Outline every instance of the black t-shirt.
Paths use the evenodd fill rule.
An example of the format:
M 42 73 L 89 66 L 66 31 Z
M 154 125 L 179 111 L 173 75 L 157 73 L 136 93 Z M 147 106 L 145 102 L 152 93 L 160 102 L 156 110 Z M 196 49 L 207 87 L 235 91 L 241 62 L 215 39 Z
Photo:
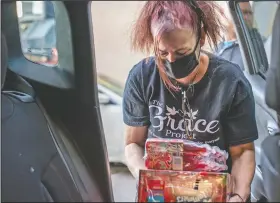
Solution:
M 216 146 L 228 152 L 229 146 L 232 146 L 252 142 L 258 138 L 257 128 L 255 118 L 255 106 L 251 86 L 240 69 L 237 65 L 218 57 L 211 55 L 207 72 L 202 79 L 191 88 L 187 95 L 189 104 L 187 121 L 193 120 L 187 124 L 190 131 L 193 131 L 192 141 L 208 144 L 212 146 Z M 168 90 L 161 78 L 155 63 L 154 56 L 141 61 L 133 67 L 129 74 L 125 87 L 123 101 L 123 115 L 124 123 L 130 126 L 148 126 L 148 137 L 170 138 L 177 139 L 191 139 L 187 135 L 184 126 L 184 121 L 182 107 L 182 93 Z M 230 157 L 228 161 L 229 173 L 231 170 L 231 160 Z

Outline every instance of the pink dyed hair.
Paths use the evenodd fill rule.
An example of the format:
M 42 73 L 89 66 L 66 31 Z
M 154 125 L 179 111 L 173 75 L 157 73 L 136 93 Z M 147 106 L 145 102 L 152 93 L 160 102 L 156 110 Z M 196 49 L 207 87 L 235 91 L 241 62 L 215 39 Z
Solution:
M 138 18 L 133 27 L 131 37 L 132 43 L 132 47 L 134 50 L 143 52 L 149 54 L 153 50 L 156 57 L 156 61 L 161 77 L 166 85 L 172 89 L 176 90 L 176 88 L 169 79 L 165 73 L 163 64 L 157 52 L 157 43 L 163 33 L 167 32 L 176 28 L 182 29 L 183 28 L 190 28 L 197 33 L 198 20 L 199 20 L 197 15 L 189 5 L 188 1 L 173 1 L 147 1 L 142 9 Z M 224 28 L 219 16 L 225 17 L 222 10 L 219 5 L 212 1 L 197 1 L 198 6 L 202 11 L 204 15 L 202 26 L 207 29 L 201 29 L 206 35 L 211 47 L 217 47 L 218 41 L 221 36 L 221 30 Z

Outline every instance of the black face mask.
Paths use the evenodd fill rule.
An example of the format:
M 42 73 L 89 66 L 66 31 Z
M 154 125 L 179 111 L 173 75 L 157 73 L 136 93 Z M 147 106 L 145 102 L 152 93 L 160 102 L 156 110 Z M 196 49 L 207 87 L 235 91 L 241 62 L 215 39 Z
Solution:
M 192 53 L 185 56 L 173 62 L 169 62 L 168 60 L 165 60 L 165 66 L 166 74 L 170 77 L 174 79 L 178 79 L 183 78 L 187 76 L 196 68 L 198 64 L 198 60 L 195 54 L 196 48 L 195 49 Z

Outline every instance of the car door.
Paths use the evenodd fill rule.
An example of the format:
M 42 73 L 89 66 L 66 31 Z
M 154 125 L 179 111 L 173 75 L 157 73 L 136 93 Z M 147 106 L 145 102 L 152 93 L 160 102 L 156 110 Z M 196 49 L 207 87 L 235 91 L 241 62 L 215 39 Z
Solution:
M 255 176 L 252 186 L 252 200 L 255 201 L 261 198 L 263 194 L 261 187 L 257 187 L 262 180 L 262 177 L 260 165 L 260 155 L 261 151 L 260 149 L 262 141 L 268 136 L 273 135 L 273 132 L 278 130 L 277 123 L 277 116 L 275 111 L 271 109 L 266 105 L 265 98 L 266 74 L 269 67 L 270 59 L 270 52 L 272 27 L 276 12 L 277 5 L 277 1 L 249 1 L 247 2 L 231 1 L 229 3 L 229 7 L 235 26 L 240 45 L 240 49 L 245 68 L 244 73 L 248 80 L 251 84 L 255 100 L 255 112 L 258 130 L 259 139 L 255 141 L 256 155 L 256 162 L 257 164 Z
M 90 7 L 90 1 L 71 1 L 67 2 L 57 1 L 48 1 L 53 5 L 54 9 L 56 46 L 58 54 L 58 63 L 47 66 L 39 61 L 34 62 L 25 55 L 20 36 L 19 19 L 22 10 L 17 7 L 16 1 L 1 1 L 1 30 L 6 37 L 9 58 L 8 59 L 9 73 L 22 82 L 13 87 L 18 91 L 37 93 L 32 95 L 45 119 L 46 127 L 49 131 L 49 136 L 55 144 L 55 148 L 58 152 L 58 156 L 64 161 L 61 163 L 65 165 L 75 186 L 81 195 L 82 201 L 87 202 L 113 202 L 113 198 L 109 164 L 108 163 L 106 146 L 100 113 L 95 65 L 94 48 Z M 58 194 L 60 189 L 58 185 L 47 185 Z M 42 177 L 37 168 L 30 167 L 32 173 L 39 173 L 38 177 Z M 38 3 L 36 2 L 36 16 L 41 16 L 38 12 Z M 31 141 L 27 139 L 25 142 L 32 142 L 33 146 L 36 146 L 36 140 Z M 39 153 L 36 147 L 29 150 L 34 150 L 33 154 Z M 15 189 L 24 183 L 12 185 Z M 32 110 L 26 110 L 25 114 L 32 114 Z M 27 44 L 34 46 L 42 41 Z M 54 171 L 58 170 L 54 165 L 50 165 Z M 21 123 L 17 123 L 12 127 L 16 128 Z M 35 9 L 30 9 L 28 13 L 33 12 L 34 14 Z M 52 179 L 61 179 L 61 176 L 57 176 Z M 40 134 L 39 130 L 34 132 L 34 134 Z M 17 196 L 16 189 L 12 195 Z M 36 34 L 40 32 L 46 36 L 41 29 Z M 26 188 L 30 183 L 26 181 Z M 21 154 L 18 156 L 26 156 L 26 154 Z M 67 186 L 67 181 L 62 183 Z M 32 196 L 32 191 L 27 194 Z M 20 144 L 19 140 L 13 140 Z M 34 164 L 41 160 L 37 159 Z M 42 22 L 40 17 L 40 24 L 47 21 Z M 41 5 L 45 1 L 40 1 Z M 39 48 L 49 48 L 43 46 Z

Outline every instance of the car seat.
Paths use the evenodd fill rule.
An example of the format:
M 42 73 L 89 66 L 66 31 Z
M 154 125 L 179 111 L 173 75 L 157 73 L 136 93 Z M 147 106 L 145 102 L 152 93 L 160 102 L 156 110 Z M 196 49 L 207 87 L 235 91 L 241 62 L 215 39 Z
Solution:
M 8 51 L 5 37 L 1 32 L 1 124 L 1 198 L 2 202 L 81 202 L 82 198 L 71 175 L 59 153 L 53 139 L 47 122 L 44 115 L 32 96 L 23 92 L 17 91 L 8 91 L 5 86 L 6 75 L 8 67 Z

